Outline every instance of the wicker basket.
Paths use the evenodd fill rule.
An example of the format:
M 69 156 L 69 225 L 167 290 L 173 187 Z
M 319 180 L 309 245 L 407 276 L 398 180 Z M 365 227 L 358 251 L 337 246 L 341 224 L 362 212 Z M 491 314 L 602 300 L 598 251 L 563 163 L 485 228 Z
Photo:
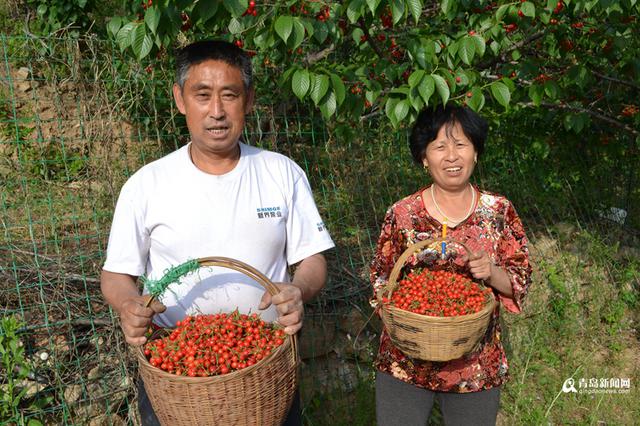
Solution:
M 187 377 L 173 375 L 150 365 L 143 352 L 143 346 L 139 347 L 136 352 L 141 377 L 153 408 L 161 424 L 166 426 L 225 425 L 280 425 L 288 414 L 298 383 L 297 370 L 298 360 L 296 336 L 288 336 L 284 343 L 273 351 L 271 355 L 258 363 L 244 369 L 218 376 L 204 377 Z M 250 266 L 234 259 L 219 257 L 198 258 L 199 266 L 219 266 L 242 272 L 263 286 L 274 296 L 279 290 L 268 278 Z
M 394 345 L 404 353 L 412 358 L 431 361 L 447 361 L 459 358 L 473 350 L 485 333 L 497 302 L 492 298 L 479 312 L 471 314 L 451 317 L 439 317 L 423 315 L 407 311 L 381 302 L 381 312 L 382 320 Z M 422 241 L 407 248 L 402 254 L 394 266 L 390 275 L 386 289 L 378 294 L 380 301 L 385 294 L 389 299 L 397 285 L 400 272 L 408 258 L 418 251 L 443 241 L 449 244 L 461 246 L 469 253 L 468 248 L 463 244 L 450 239 Z

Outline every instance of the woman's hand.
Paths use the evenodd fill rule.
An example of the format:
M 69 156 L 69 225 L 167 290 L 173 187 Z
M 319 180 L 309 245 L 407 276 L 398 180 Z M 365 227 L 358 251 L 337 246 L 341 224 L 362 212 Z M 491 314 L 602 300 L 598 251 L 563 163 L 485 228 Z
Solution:
M 469 265 L 470 271 L 473 277 L 479 280 L 484 280 L 489 285 L 504 295 L 512 298 L 513 292 L 510 279 L 505 270 L 495 265 L 486 252 L 481 251 L 470 254 L 467 260 Z
M 480 280 L 491 281 L 492 274 L 494 265 L 487 253 L 483 251 L 471 253 L 468 259 L 469 268 L 471 273 L 474 278 Z

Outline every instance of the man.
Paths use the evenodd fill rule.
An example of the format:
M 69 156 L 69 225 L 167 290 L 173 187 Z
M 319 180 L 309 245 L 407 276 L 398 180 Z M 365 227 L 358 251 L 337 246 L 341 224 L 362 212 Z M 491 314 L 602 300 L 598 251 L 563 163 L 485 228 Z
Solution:
M 162 327 L 171 327 L 188 314 L 227 311 L 239 308 L 241 312 L 261 310 L 262 319 L 280 322 L 288 334 L 295 334 L 302 325 L 303 305 L 321 290 L 326 280 L 326 261 L 321 253 L 334 245 L 320 218 L 305 174 L 294 162 L 282 155 L 252 147 L 240 142 L 246 115 L 253 108 L 254 94 L 250 57 L 237 46 L 223 41 L 204 41 L 194 43 L 180 50 L 177 56 L 177 81 L 172 88 L 178 110 L 185 115 L 191 140 L 189 144 L 140 169 L 123 186 L 115 211 L 101 281 L 102 292 L 107 302 L 120 316 L 122 330 L 128 343 L 139 346 L 145 343 L 145 333 L 152 321 Z M 160 301 L 144 307 L 148 296 L 141 296 L 135 280 L 143 274 L 152 279 L 161 277 L 164 271 L 187 260 L 206 256 L 221 256 L 235 258 L 260 270 L 279 287 L 280 293 L 272 297 L 256 283 L 239 273 L 228 269 L 216 268 L 210 272 L 200 270 L 195 278 L 169 287 Z M 155 418 L 141 386 L 140 405 L 143 424 L 154 424 Z M 297 397 L 286 424 L 300 424 L 300 417 Z M 288 266 L 298 264 L 292 282 L 288 274 Z

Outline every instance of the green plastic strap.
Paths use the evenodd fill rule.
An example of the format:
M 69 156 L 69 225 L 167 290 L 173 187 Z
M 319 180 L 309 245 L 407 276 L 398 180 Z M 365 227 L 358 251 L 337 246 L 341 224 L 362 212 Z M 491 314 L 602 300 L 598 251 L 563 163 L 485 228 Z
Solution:
M 180 279 L 187 274 L 196 270 L 200 267 L 199 263 L 195 258 L 177 266 L 165 270 L 164 274 L 159 280 L 151 280 L 144 277 L 141 279 L 144 285 L 153 297 L 159 297 L 169 285 L 173 283 L 179 283 Z

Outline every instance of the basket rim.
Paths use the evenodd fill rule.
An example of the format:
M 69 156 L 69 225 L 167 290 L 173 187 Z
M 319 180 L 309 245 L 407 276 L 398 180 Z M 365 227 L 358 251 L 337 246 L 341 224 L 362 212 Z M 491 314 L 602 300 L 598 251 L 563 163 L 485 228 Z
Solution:
M 492 312 L 497 306 L 497 301 L 495 295 L 483 308 L 483 309 L 477 312 L 469 314 L 446 317 L 435 316 L 424 314 L 420 314 L 413 312 L 387 304 L 382 304 L 381 310 L 390 312 L 404 315 L 410 318 L 421 320 L 427 320 L 436 323 L 460 323 L 472 321 L 484 316 L 488 313 Z
M 222 383 L 250 374 L 254 370 L 263 366 L 267 362 L 279 355 L 284 351 L 290 348 L 294 353 L 293 355 L 294 363 L 297 367 L 298 361 L 297 353 L 295 353 L 296 346 L 295 341 L 295 335 L 287 335 L 288 337 L 283 344 L 276 348 L 270 355 L 251 366 L 225 374 L 202 377 L 181 376 L 169 373 L 157 367 L 151 365 L 144 354 L 144 344 L 136 348 L 136 356 L 140 368 L 146 368 L 163 378 L 175 381 L 186 382 L 196 384 L 208 384 L 214 382 L 218 382 Z

